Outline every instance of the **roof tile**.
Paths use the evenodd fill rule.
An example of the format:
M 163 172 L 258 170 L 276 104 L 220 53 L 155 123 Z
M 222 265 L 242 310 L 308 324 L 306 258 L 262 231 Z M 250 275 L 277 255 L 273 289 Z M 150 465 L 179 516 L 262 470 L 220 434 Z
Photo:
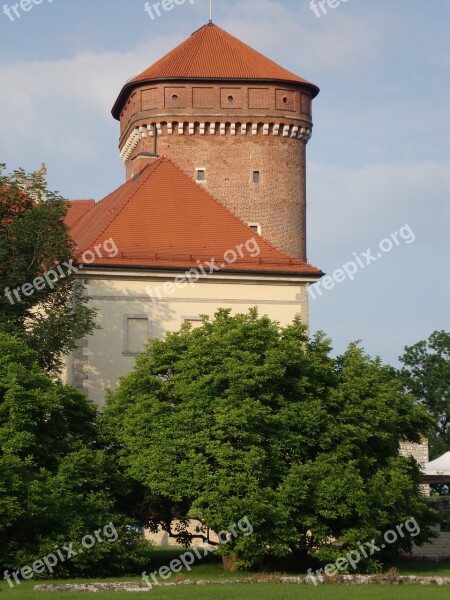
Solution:
M 150 80 L 183 79 L 259 80 L 265 80 L 291 82 L 303 84 L 312 88 L 313 96 L 317 96 L 319 89 L 315 85 L 282 67 L 225 31 L 219 27 L 211 23 L 194 32 L 191 37 L 186 40 L 143 72 L 130 80 L 125 84 L 113 109 L 113 115 L 118 119 L 128 89 L 142 82 Z
M 145 168 L 137 175 L 90 209 L 74 226 L 71 233 L 77 248 L 77 256 L 80 260 L 83 252 L 112 238 L 118 249 L 117 256 L 96 258 L 93 265 L 163 268 L 193 268 L 214 258 L 217 265 L 226 270 L 240 271 L 285 272 L 315 276 L 321 276 L 320 270 L 296 258 L 283 253 L 258 236 L 237 217 L 167 158 L 163 157 Z M 225 264 L 224 256 L 228 250 L 232 251 L 252 239 L 256 238 L 260 251 L 259 256 L 250 256 L 255 253 L 243 250 L 244 255 L 231 264 Z
M 69 228 L 73 228 L 84 215 L 95 205 L 95 201 L 92 198 L 88 200 L 71 200 L 68 204 L 67 214 L 65 220 L 66 224 Z

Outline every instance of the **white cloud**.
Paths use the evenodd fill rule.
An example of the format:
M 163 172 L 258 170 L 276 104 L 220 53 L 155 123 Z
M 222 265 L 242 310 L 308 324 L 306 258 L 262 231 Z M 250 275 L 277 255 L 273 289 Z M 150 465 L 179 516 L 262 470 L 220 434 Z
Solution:
M 115 52 L 81 53 L 70 59 L 52 61 L 46 60 L 0 66 L 0 79 L 7 93 L 0 94 L 0 114 L 9 116 L 0 123 L 0 156 L 12 166 L 27 166 L 33 159 L 37 167 L 44 159 L 62 167 L 63 162 L 86 164 L 94 160 L 100 161 L 104 153 L 104 136 L 119 136 L 119 128 L 110 113 L 113 104 L 124 82 L 133 75 L 146 68 L 174 46 L 178 41 L 173 35 L 153 40 L 149 43 L 138 45 L 132 52 L 124 53 Z M 116 151 L 115 145 L 110 147 L 110 151 Z
M 352 72 L 374 61 L 383 50 L 382 37 L 382 29 L 380 23 L 367 17 L 355 17 L 344 11 L 336 11 L 319 20 L 310 9 L 307 0 L 295 11 L 274 0 L 243 0 L 228 8 L 228 17 L 224 19 L 223 27 L 250 45 L 302 76 L 305 71 L 318 74 L 323 71 Z
M 309 190 L 309 248 L 333 249 L 340 252 L 358 251 L 368 240 L 377 242 L 407 223 L 425 239 L 430 246 L 445 242 L 450 216 L 450 205 L 448 201 L 448 191 L 450 187 L 450 164 L 424 162 L 399 165 L 371 165 L 359 169 L 339 168 L 312 163 L 308 164 Z

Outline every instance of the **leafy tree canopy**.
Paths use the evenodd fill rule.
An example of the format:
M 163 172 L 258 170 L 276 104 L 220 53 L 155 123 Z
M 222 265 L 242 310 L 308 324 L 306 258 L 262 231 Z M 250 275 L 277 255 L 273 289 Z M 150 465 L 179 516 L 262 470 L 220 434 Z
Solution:
M 36 353 L 28 348 L 23 341 L 0 332 L 0 569 L 19 569 L 55 551 L 55 545 L 63 546 L 73 542 L 75 548 L 80 548 L 82 539 L 112 522 L 119 536 L 118 540 L 113 543 L 104 538 L 92 548 L 55 567 L 55 572 L 62 575 L 73 574 L 112 574 L 129 570 L 139 563 L 141 548 L 127 526 L 128 521 L 118 507 L 116 499 L 127 492 L 127 481 L 113 470 L 110 459 L 97 444 L 96 409 L 87 398 L 73 388 L 54 381 L 39 369 Z
M 435 458 L 450 450 L 450 333 L 443 330 L 433 332 L 427 341 L 421 341 L 414 345 L 406 348 L 401 360 L 404 366 L 402 374 L 406 387 L 426 408 L 429 414 L 433 417 L 434 425 L 430 438 L 430 452 L 431 458 Z
M 93 332 L 95 311 L 86 306 L 88 299 L 83 293 L 83 284 L 75 281 L 71 270 L 62 266 L 73 258 L 73 244 L 64 220 L 68 204 L 60 196 L 47 190 L 44 180 L 36 172 L 28 176 L 22 169 L 6 175 L 4 165 L 0 165 L 0 330 L 24 338 L 29 346 L 37 351 L 40 366 L 50 372 L 57 372 L 62 364 L 62 357 L 75 348 L 77 340 Z M 56 268 L 59 263 L 65 274 L 51 285 L 32 286 L 33 282 L 45 273 Z M 22 288 L 25 284 L 30 284 L 25 293 Z M 14 295 L 13 290 L 17 290 L 21 300 Z
M 426 539 L 433 513 L 420 500 L 420 474 L 415 460 L 398 456 L 401 440 L 417 441 L 429 429 L 430 419 L 412 397 L 404 394 L 394 370 L 369 357 L 354 343 L 341 358 L 330 358 L 330 342 L 321 333 L 309 339 L 299 318 L 285 328 L 265 317 L 259 317 L 256 308 L 234 317 L 224 308 L 211 319 L 204 317 L 202 327 L 191 331 L 187 324 L 180 331 L 151 342 L 146 352 L 138 358 L 134 372 L 121 379 L 116 392 L 110 392 L 103 422 L 126 474 L 142 485 L 143 492 L 132 509 L 151 527 L 158 525 L 187 543 L 191 537 L 185 530 L 173 531 L 173 517 L 197 517 L 213 531 L 223 530 L 247 515 L 254 529 L 253 535 L 240 537 L 218 551 L 224 553 L 239 553 L 241 566 L 249 567 L 269 552 L 283 557 L 294 552 L 327 560 L 342 555 L 342 549 L 333 540 L 351 548 L 360 541 L 380 539 L 381 534 L 413 516 L 423 529 L 418 541 Z M 404 538 L 399 545 L 408 549 L 412 540 Z

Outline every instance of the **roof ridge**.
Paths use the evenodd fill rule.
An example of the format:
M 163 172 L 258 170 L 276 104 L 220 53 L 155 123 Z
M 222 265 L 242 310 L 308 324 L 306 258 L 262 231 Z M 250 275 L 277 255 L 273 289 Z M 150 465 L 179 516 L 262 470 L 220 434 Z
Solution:
M 242 42 L 224 30 L 217 26 L 215 26 L 221 34 L 222 41 L 229 49 L 233 54 L 236 57 L 243 63 L 247 66 L 246 67 L 255 75 L 253 76 L 257 78 L 257 73 L 255 70 L 246 59 L 238 55 L 235 49 L 231 45 L 229 39 L 227 39 L 227 36 L 232 38 L 247 46 L 249 46 L 243 42 Z M 255 52 L 259 52 L 256 49 Z
M 150 175 L 160 160 L 159 158 L 155 163 L 147 165 L 135 176 L 143 179 L 137 186 L 133 193 L 127 198 L 124 204 L 112 219 L 107 221 L 106 225 L 97 233 L 95 231 L 95 239 L 90 243 L 94 243 L 100 236 L 116 219 L 121 213 L 123 209 L 134 196 L 136 193 L 142 186 L 146 180 L 145 171 L 148 170 Z M 129 180 L 125 182 L 95 204 L 94 208 L 101 205 L 105 200 L 126 186 L 136 182 L 136 179 L 134 180 Z M 76 229 L 84 225 L 84 218 L 91 212 L 89 211 L 80 219 L 73 229 L 73 232 L 76 236 Z
M 287 73 L 289 73 L 295 77 L 299 77 L 281 65 L 277 63 L 261 52 L 248 44 L 244 42 L 232 34 L 223 29 L 218 26 L 215 26 L 221 34 L 222 40 L 227 45 L 232 49 L 234 54 L 236 55 L 236 51 L 232 47 L 230 43 L 228 38 L 232 38 L 234 42 L 236 42 L 246 47 L 250 51 L 257 54 L 263 59 L 271 63 L 276 67 L 281 69 Z M 254 73 L 256 78 L 259 78 L 257 73 L 253 67 L 250 64 L 246 58 L 239 56 L 239 59 Z M 305 83 L 310 83 L 306 80 L 304 80 Z
M 87 199 L 84 199 L 80 198 L 82 199 L 66 199 L 66 202 L 73 203 L 90 202 L 94 202 L 95 204 L 95 199 L 91 198 Z
M 107 222 L 106 226 L 98 233 L 95 242 L 105 230 L 112 225 L 132 199 L 134 198 L 136 194 L 141 188 L 144 184 L 149 176 L 161 165 L 162 161 L 162 157 L 159 157 L 153 164 L 149 164 L 144 167 L 136 176 L 141 177 L 141 181 L 133 192 L 126 200 L 119 211 L 115 214 L 113 218 Z M 147 170 L 148 172 L 147 174 L 143 173 Z M 127 182 L 122 185 L 125 185 L 129 182 Z
M 195 34 L 199 32 L 203 29 L 210 26 L 218 27 L 215 23 L 211 22 L 208 22 L 200 27 L 192 33 L 190 37 L 194 36 Z

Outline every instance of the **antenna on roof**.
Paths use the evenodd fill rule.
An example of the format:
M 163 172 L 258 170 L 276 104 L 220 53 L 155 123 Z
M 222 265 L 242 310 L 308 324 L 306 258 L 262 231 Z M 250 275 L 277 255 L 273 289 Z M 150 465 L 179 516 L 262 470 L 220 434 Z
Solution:
M 212 23 L 212 12 L 213 8 L 212 7 L 212 0 L 209 0 L 209 23 Z

